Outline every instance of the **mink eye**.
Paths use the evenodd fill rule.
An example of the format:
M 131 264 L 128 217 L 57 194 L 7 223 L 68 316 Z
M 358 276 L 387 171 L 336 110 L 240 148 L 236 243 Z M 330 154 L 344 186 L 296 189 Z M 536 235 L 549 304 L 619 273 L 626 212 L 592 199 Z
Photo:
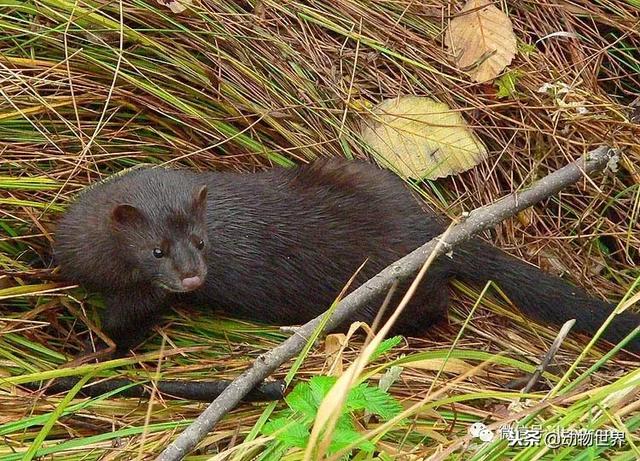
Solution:
M 159 248 L 154 248 L 153 251 L 153 256 L 157 258 L 161 258 L 164 256 L 164 252 Z
M 205 244 L 203 240 L 201 238 L 195 245 L 198 250 L 202 250 L 204 248 Z

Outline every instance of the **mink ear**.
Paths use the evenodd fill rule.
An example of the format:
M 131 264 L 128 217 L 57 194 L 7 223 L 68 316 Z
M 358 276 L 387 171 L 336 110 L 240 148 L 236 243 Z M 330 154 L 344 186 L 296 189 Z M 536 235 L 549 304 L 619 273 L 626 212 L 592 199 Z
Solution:
M 194 195 L 193 200 L 193 209 L 198 212 L 202 212 L 206 209 L 206 205 L 208 189 L 205 184 L 198 189 Z
M 111 218 L 114 223 L 119 226 L 130 226 L 142 223 L 145 219 L 143 213 L 139 209 L 134 206 L 126 204 L 121 204 L 113 207 L 111 214 Z

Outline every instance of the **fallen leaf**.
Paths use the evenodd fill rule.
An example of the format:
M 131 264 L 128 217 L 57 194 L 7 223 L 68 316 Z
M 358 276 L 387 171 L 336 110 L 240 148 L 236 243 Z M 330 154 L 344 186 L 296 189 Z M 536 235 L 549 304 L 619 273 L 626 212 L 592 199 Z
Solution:
M 445 36 L 445 43 L 453 55 L 457 67 L 469 75 L 475 82 L 485 82 L 495 79 L 506 66 L 510 64 L 516 53 L 516 37 L 513 31 L 513 25 L 506 14 L 486 0 L 469 0 L 462 9 L 461 14 L 452 20 Z
M 425 97 L 406 96 L 396 99 L 387 99 L 372 110 L 373 118 L 363 126 L 362 138 L 372 149 L 379 164 L 384 167 L 390 167 L 405 177 L 420 179 L 435 179 L 468 170 L 487 158 L 486 149 L 482 143 L 470 130 L 459 112 L 452 111 L 447 105 Z
M 343 372 L 343 359 L 342 354 L 347 342 L 346 334 L 330 334 L 325 339 L 325 365 L 330 372 L 326 373 L 330 376 L 340 376 Z

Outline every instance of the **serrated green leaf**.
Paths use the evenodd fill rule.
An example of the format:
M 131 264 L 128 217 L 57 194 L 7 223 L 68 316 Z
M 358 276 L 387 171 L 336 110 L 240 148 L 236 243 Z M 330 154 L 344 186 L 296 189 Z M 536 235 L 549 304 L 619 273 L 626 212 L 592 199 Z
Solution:
M 286 426 L 289 422 L 288 418 L 283 417 L 279 417 L 264 424 L 262 428 L 262 433 L 268 436 L 272 435 L 279 430 Z
M 370 413 L 379 415 L 382 419 L 387 420 L 392 418 L 399 414 L 402 410 L 401 405 L 390 395 L 377 387 L 371 387 L 364 384 L 357 387 L 361 388 L 366 404 L 365 409 Z
M 262 433 L 265 435 L 273 435 L 275 439 L 291 447 L 295 447 L 304 448 L 308 440 L 310 434 L 308 428 L 300 422 L 294 420 L 283 418 L 278 418 L 268 422 L 262 427 Z
M 395 337 L 388 338 L 381 342 L 381 343 L 371 355 L 370 361 L 373 361 L 385 354 L 390 350 L 399 344 L 402 340 L 402 336 L 393 336 Z
M 345 404 L 345 408 L 349 411 L 354 411 L 364 409 L 367 407 L 367 401 L 364 395 L 362 388 L 367 386 L 363 384 L 351 389 L 348 394 Z
M 310 434 L 310 425 L 316 415 L 320 403 L 338 379 L 328 376 L 315 376 L 307 383 L 299 383 L 286 398 L 289 409 L 280 414 L 280 417 L 266 423 L 262 430 L 263 434 L 273 436 L 277 442 L 286 446 L 302 448 L 306 447 Z M 360 435 L 355 428 L 352 412 L 363 409 L 384 419 L 389 419 L 398 414 L 402 408 L 393 398 L 377 387 L 370 387 L 365 383 L 350 389 L 342 415 L 338 418 L 330 447 L 330 452 L 335 452 L 359 439 Z M 357 444 L 358 449 L 368 452 L 373 451 L 375 447 L 370 441 L 364 441 Z M 383 353 L 398 343 L 400 338 L 389 339 L 382 349 Z M 289 413 L 287 418 L 283 417 L 283 413 Z
M 289 446 L 301 448 L 306 448 L 310 435 L 309 429 L 300 423 L 294 422 L 284 431 L 276 435 L 276 439 Z
M 321 402 L 338 379 L 336 377 L 330 376 L 318 375 L 320 376 L 315 376 L 310 379 L 309 384 L 313 398 L 316 404 L 316 408 L 318 408 Z
M 350 413 L 345 413 L 340 416 L 336 422 L 336 431 L 344 430 L 348 430 L 355 431 L 355 426 L 353 418 Z
M 304 383 L 304 382 L 296 385 L 292 391 L 285 399 L 286 402 L 293 411 L 301 413 L 306 419 L 314 420 L 318 407 L 313 397 L 309 383 Z
M 359 440 L 363 436 L 355 430 L 342 430 L 340 431 L 335 431 L 333 435 L 331 443 L 328 450 L 330 454 L 334 453 Z M 364 451 L 371 452 L 375 450 L 375 446 L 370 440 L 363 440 L 356 445 L 356 447 Z

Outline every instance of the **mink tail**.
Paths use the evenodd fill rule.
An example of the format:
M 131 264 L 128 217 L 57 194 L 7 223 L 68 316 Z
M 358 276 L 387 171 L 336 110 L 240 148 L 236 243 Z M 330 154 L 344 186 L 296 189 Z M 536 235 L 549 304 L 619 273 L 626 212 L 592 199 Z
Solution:
M 560 325 L 569 320 L 576 319 L 573 330 L 593 335 L 602 325 L 617 305 L 593 297 L 581 288 L 572 285 L 558 277 L 547 274 L 536 267 L 521 261 L 494 247 L 478 239 L 473 239 L 454 251 L 453 264 L 456 277 L 464 281 L 477 285 L 492 280 L 523 313 L 530 317 L 545 323 Z M 613 343 L 618 343 L 640 324 L 640 315 L 626 311 L 613 318 L 601 337 Z M 636 334 L 624 348 L 634 352 L 640 352 L 640 334 Z

